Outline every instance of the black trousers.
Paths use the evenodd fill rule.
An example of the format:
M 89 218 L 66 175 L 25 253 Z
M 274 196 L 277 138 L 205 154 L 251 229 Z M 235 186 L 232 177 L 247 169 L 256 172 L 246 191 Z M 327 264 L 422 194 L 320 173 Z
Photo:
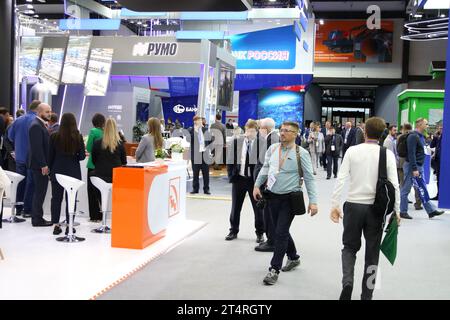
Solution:
M 354 275 L 354 267 L 356 260 L 356 255 L 361 246 L 361 237 L 363 233 L 366 242 L 365 255 L 365 262 L 364 273 L 362 283 L 362 289 L 361 300 L 371 300 L 375 286 L 376 275 L 379 259 L 380 245 L 383 231 L 382 226 L 382 217 L 373 212 L 371 205 L 351 203 L 347 202 L 344 205 L 344 214 L 343 223 L 344 227 L 343 238 L 342 260 L 343 276 L 342 282 L 343 286 L 349 285 L 353 287 Z
M 248 194 L 253 208 L 255 219 L 255 231 L 257 235 L 262 235 L 264 232 L 264 221 L 262 211 L 256 207 L 256 202 L 253 197 L 253 191 L 254 183 L 253 179 L 249 178 L 241 177 L 236 177 L 236 181 L 232 183 L 232 206 L 230 216 L 230 231 L 238 235 L 240 222 L 240 217 L 243 204 L 246 194 Z
M 327 156 L 324 152 L 321 157 L 321 159 L 322 165 L 324 169 L 327 169 L 327 163 L 328 161 Z
M 266 232 L 267 240 L 268 245 L 273 246 L 275 242 L 275 226 L 273 220 L 272 215 L 270 211 L 270 206 L 266 205 L 264 209 L 261 211 L 263 211 L 264 221 L 264 227 Z
M 208 164 L 204 163 L 200 164 L 194 164 L 193 162 L 192 166 L 193 172 L 193 191 L 198 193 L 199 189 L 199 176 L 200 170 L 202 171 L 203 183 L 203 188 L 204 192 L 210 191 L 209 190 L 209 168 Z
M 34 190 L 32 202 L 32 210 L 31 214 L 32 224 L 36 224 L 42 222 L 44 213 L 43 212 L 43 206 L 45 199 L 47 191 L 49 179 L 48 175 L 42 175 L 41 170 L 32 170 L 34 186 Z
M 87 189 L 88 193 L 89 211 L 90 219 L 93 220 L 102 220 L 102 215 L 100 207 L 101 200 L 101 196 L 100 192 L 92 183 L 90 179 L 94 170 L 95 169 L 88 169 L 88 176 Z
M 284 256 L 286 255 L 289 259 L 294 260 L 299 258 L 294 242 L 290 234 L 289 230 L 295 215 L 292 214 L 291 205 L 288 197 L 283 197 L 279 198 L 271 198 L 268 203 L 275 227 L 275 248 L 270 267 L 278 271 L 281 269 Z
M 63 197 L 65 194 L 65 190 L 56 180 L 56 178 L 51 178 L 52 191 L 51 208 L 51 212 L 52 222 L 53 224 L 57 224 L 60 222 L 61 208 Z M 68 200 L 67 195 L 65 196 L 66 202 L 66 222 L 69 223 Z M 76 209 L 76 204 L 75 206 L 75 211 Z
M 332 165 L 333 167 L 333 175 L 336 176 L 338 171 L 338 161 L 339 157 L 338 156 L 334 156 L 331 155 L 327 156 L 327 177 L 331 177 L 332 169 Z

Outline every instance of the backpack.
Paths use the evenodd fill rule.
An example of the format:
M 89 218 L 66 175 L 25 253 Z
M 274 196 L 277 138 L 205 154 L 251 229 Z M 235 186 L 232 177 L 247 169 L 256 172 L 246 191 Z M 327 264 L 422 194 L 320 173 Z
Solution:
M 404 134 L 400 135 L 397 139 L 397 153 L 399 157 L 403 158 L 407 158 L 408 151 L 407 150 L 407 139 L 410 133 L 411 132 Z
M 395 195 L 395 189 L 392 183 L 388 180 L 387 175 L 387 149 L 381 146 L 380 151 L 379 159 L 378 178 L 376 188 L 376 193 L 373 208 L 376 214 L 383 218 L 383 228 L 385 223 L 386 217 L 388 215 L 394 211 Z

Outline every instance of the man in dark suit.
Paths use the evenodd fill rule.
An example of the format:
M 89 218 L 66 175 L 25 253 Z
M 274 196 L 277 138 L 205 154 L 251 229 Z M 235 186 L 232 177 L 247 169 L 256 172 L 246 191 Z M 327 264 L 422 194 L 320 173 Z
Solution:
M 336 134 L 335 129 L 330 127 L 328 134 L 325 138 L 325 152 L 327 159 L 327 179 L 331 179 L 332 166 L 333 164 L 333 173 L 335 178 L 337 178 L 338 166 L 338 160 L 342 149 L 343 143 L 343 139 L 341 135 Z
M 351 122 L 347 122 L 345 126 L 345 129 L 342 134 L 344 142 L 343 147 L 343 158 L 345 154 L 345 153 L 349 147 L 355 145 L 356 141 L 356 129 L 352 127 L 352 123 Z
M 262 140 L 261 145 L 261 149 L 259 153 L 258 162 L 255 167 L 255 171 L 254 175 L 256 179 L 264 163 L 265 154 L 267 150 L 271 145 L 280 141 L 279 134 L 275 130 L 275 121 L 271 118 L 260 119 L 260 125 L 259 134 Z M 267 239 L 268 240 L 264 242 L 255 247 L 255 251 L 268 252 L 274 252 L 275 230 L 275 226 L 270 211 L 267 205 L 263 210 L 264 223 Z
M 257 162 L 260 145 L 260 138 L 257 137 L 258 131 L 258 127 L 255 120 L 249 120 L 245 127 L 245 137 L 241 137 L 234 139 L 229 150 L 228 159 L 233 159 L 232 163 L 227 165 L 227 168 L 229 180 L 232 184 L 232 207 L 230 215 L 230 231 L 224 240 L 232 240 L 236 238 L 239 231 L 240 217 L 241 211 L 246 194 L 248 193 L 253 209 L 255 217 L 255 222 L 256 242 L 260 243 L 264 242 L 264 225 L 263 212 L 256 207 L 256 201 L 253 197 L 253 188 L 256 177 L 254 175 Z
M 195 116 L 193 119 L 194 123 L 194 127 L 189 129 L 190 136 L 191 150 L 191 158 L 193 173 L 193 190 L 190 194 L 195 194 L 199 193 L 199 176 L 200 170 L 202 171 L 203 181 L 203 187 L 204 193 L 210 195 L 209 180 L 209 166 L 212 162 L 211 153 L 209 146 L 211 142 L 211 138 L 209 132 L 203 127 L 202 120 L 201 116 Z
M 29 129 L 29 139 L 28 166 L 32 171 L 33 179 L 35 187 L 32 204 L 32 225 L 35 227 L 53 226 L 51 222 L 44 220 L 43 215 L 43 205 L 47 191 L 49 179 L 48 175 L 49 175 L 48 159 L 49 155 L 49 134 L 45 124 L 45 122 L 49 120 L 51 113 L 51 107 L 47 104 L 41 103 L 36 110 L 37 114 L 35 119 L 33 120 Z

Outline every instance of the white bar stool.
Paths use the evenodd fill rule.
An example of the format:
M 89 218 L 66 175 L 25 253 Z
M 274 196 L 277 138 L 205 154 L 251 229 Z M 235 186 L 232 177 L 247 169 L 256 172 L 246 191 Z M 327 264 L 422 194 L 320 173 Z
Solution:
M 111 229 L 107 225 L 108 202 L 112 189 L 112 183 L 108 183 L 106 182 L 102 179 L 98 177 L 90 177 L 92 184 L 99 190 L 101 194 L 102 210 L 103 217 L 102 222 L 102 226 L 96 229 L 91 230 L 94 233 L 111 233 Z
M 85 240 L 85 238 L 77 237 L 73 234 L 73 221 L 75 213 L 75 201 L 77 192 L 82 185 L 86 184 L 82 181 L 65 175 L 59 174 L 55 175 L 57 181 L 65 190 L 67 194 L 69 215 L 69 228 L 67 236 L 55 238 L 58 242 L 80 242 Z
M 10 191 L 9 196 L 11 204 L 11 210 L 12 210 L 10 218 L 5 219 L 1 220 L 6 223 L 17 223 L 24 222 L 27 220 L 20 218 L 16 217 L 16 206 L 19 205 L 23 205 L 23 202 L 16 202 L 17 194 L 17 190 L 19 183 L 26 177 L 24 176 L 11 171 L 4 170 L 4 171 L 10 180 L 11 184 L 10 185 Z

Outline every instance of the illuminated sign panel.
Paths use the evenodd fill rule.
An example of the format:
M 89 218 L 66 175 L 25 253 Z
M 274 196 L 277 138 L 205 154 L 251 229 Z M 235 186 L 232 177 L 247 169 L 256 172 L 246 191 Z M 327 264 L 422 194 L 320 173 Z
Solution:
M 294 69 L 296 60 L 296 44 L 297 38 L 293 26 L 283 27 L 236 35 L 231 37 L 233 51 L 232 54 L 237 60 L 237 69 Z M 277 42 L 272 40 L 277 38 Z

